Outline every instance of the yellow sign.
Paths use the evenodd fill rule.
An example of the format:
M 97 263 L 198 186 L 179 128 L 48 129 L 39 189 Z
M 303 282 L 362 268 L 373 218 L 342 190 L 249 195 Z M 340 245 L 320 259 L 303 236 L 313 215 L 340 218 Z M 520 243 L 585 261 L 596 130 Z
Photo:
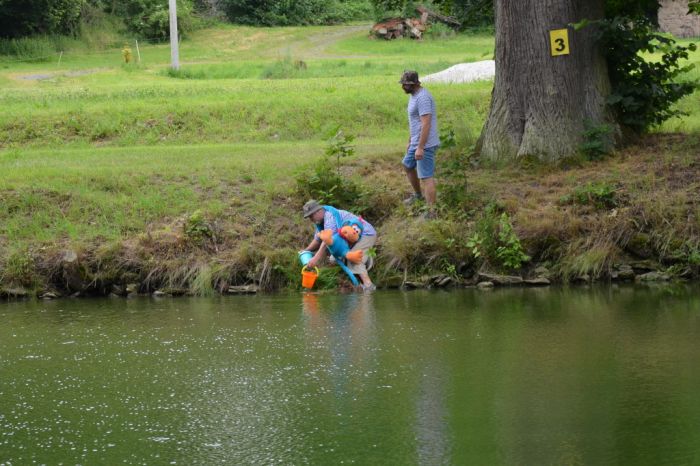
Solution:
M 568 55 L 570 52 L 569 46 L 568 29 L 559 29 L 557 30 L 551 30 L 550 33 L 551 55 L 553 56 Z

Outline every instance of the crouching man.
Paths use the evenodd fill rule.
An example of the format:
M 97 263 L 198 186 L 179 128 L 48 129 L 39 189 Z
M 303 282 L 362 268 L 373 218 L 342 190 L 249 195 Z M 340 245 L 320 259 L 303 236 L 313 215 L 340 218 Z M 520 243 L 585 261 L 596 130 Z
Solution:
M 328 253 L 328 238 L 321 236 L 322 232 L 338 236 L 347 241 L 350 251 L 347 257 L 354 260 L 347 260 L 347 268 L 354 274 L 360 277 L 363 290 L 370 291 L 376 289 L 368 274 L 368 268 L 371 268 L 372 261 L 369 255 L 369 249 L 373 247 L 376 242 L 377 234 L 373 226 L 363 219 L 347 211 L 326 205 L 322 205 L 314 200 L 309 200 L 303 207 L 303 216 L 313 223 L 316 231 L 313 239 L 306 249 L 316 253 L 308 263 L 307 267 L 316 267 Z M 349 244 L 359 236 L 356 243 Z M 336 258 L 336 260 L 343 260 L 343 258 Z M 357 236 L 353 236 L 353 230 Z

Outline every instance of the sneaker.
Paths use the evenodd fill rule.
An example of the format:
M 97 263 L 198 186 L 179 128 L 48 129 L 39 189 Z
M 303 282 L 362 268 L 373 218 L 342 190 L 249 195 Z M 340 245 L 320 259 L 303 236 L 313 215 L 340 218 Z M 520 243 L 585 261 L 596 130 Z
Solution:
M 362 284 L 361 287 L 364 292 L 371 292 L 376 290 L 376 285 L 373 284 L 367 285 Z
M 424 198 L 422 194 L 418 193 L 413 193 L 407 198 L 402 201 L 406 205 L 411 205 L 418 201 L 420 201 L 424 200 Z
M 420 216 L 425 220 L 433 220 L 437 219 L 437 214 L 436 212 L 432 210 L 429 210 L 425 212 Z

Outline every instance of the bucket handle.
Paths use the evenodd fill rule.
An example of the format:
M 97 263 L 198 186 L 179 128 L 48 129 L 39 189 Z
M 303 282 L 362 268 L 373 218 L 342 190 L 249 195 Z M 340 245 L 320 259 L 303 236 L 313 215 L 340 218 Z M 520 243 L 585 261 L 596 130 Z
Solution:
M 309 270 L 305 264 L 302 268 L 302 273 Z M 317 275 L 319 274 L 319 270 L 318 267 L 314 267 L 314 270 Z

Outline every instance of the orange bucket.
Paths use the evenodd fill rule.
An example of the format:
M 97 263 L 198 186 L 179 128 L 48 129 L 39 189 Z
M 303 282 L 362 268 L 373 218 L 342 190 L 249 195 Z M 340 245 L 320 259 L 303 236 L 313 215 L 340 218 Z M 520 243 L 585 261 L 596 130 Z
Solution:
M 318 267 L 313 270 L 308 270 L 306 266 L 302 267 L 302 287 L 309 289 L 313 287 L 316 280 L 318 276 Z

